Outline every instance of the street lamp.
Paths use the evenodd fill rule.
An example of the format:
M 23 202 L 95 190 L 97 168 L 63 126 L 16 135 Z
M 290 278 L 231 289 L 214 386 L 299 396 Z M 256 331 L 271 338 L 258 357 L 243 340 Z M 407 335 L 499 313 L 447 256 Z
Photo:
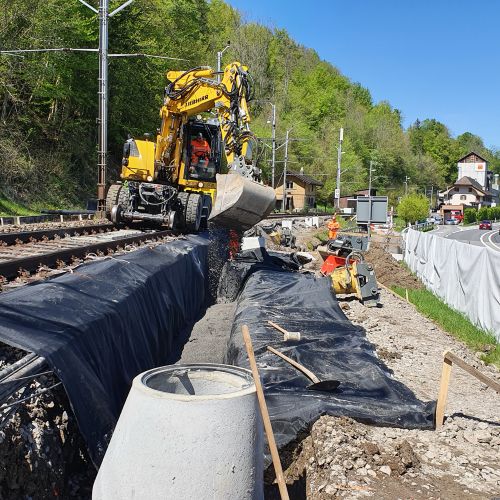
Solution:
M 222 50 L 217 52 L 217 82 L 220 83 L 221 81 L 221 69 L 222 55 L 230 46 L 230 41 L 228 41 L 226 46 Z

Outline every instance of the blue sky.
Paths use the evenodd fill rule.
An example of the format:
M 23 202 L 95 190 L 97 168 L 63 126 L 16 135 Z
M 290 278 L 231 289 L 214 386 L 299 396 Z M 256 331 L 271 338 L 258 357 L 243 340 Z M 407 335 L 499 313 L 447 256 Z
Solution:
M 230 4 L 240 10 L 245 20 L 257 21 L 271 27 L 285 28 L 298 43 L 316 50 L 321 57 L 335 65 L 352 80 L 359 82 L 370 90 L 375 101 L 386 100 L 402 111 L 406 127 L 417 119 L 435 118 L 446 124 L 455 136 L 467 131 L 481 136 L 487 146 L 500 148 L 500 0 L 312 0 L 306 1 L 286 0 L 227 0 Z

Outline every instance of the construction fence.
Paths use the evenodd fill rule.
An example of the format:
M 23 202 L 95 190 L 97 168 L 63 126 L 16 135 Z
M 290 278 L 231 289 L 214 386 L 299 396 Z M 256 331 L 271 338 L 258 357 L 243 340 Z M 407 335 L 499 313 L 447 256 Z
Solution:
M 427 233 L 410 229 L 406 232 L 405 241 L 404 260 L 412 271 L 416 273 L 426 287 L 438 296 L 452 308 L 465 314 L 475 325 L 493 334 L 500 342 L 500 252 L 484 247 L 476 246 Z

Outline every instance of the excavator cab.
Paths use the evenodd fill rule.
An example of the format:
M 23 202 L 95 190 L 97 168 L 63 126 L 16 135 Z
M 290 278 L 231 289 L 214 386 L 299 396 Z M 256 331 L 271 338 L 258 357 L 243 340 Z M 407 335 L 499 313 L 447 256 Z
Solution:
M 196 122 L 186 125 L 185 135 L 184 159 L 185 167 L 184 178 L 187 180 L 193 180 L 216 183 L 216 174 L 220 173 L 221 165 L 221 152 L 222 154 L 220 131 L 219 126 L 214 124 L 203 122 Z

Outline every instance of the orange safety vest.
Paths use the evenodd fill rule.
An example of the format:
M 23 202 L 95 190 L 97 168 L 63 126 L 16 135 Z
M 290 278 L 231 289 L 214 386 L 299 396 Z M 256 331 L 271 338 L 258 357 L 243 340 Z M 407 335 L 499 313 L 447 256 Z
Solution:
M 328 237 L 329 235 L 329 239 L 335 239 L 339 229 L 340 229 L 340 225 L 337 220 L 336 220 L 331 219 L 328 223 L 328 228 L 329 232 Z
M 196 138 L 191 141 L 191 158 L 193 162 L 201 158 L 205 158 L 209 156 L 211 151 L 209 143 L 204 139 L 200 140 Z

